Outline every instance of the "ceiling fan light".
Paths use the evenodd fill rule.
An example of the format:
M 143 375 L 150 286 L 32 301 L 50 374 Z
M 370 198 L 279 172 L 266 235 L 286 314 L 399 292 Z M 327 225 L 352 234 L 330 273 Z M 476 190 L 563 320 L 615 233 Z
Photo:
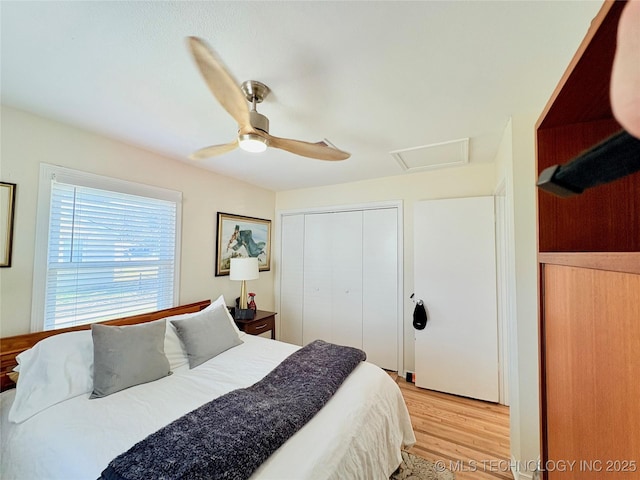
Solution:
M 240 135 L 238 139 L 239 143 L 239 147 L 243 150 L 248 152 L 255 153 L 264 152 L 267 148 L 267 140 L 260 136 L 252 133 L 250 134 L 246 134 Z

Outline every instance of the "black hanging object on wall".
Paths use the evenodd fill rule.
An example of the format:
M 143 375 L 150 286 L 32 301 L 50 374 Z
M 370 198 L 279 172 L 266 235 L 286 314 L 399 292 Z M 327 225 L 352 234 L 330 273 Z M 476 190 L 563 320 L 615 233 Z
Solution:
M 640 139 L 636 138 L 622 130 L 576 157 L 564 165 L 555 165 L 547 168 L 540 174 L 537 185 L 540 189 L 560 197 L 569 197 L 580 194 L 586 189 L 610 182 L 636 172 L 640 170 Z
M 413 314 L 413 325 L 415 329 L 420 330 L 425 329 L 428 319 L 426 309 L 424 305 L 422 300 L 419 300 L 416 304 Z

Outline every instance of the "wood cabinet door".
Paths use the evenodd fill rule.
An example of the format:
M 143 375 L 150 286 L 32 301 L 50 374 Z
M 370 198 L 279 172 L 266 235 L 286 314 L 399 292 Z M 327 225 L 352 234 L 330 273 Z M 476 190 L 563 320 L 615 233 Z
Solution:
M 557 468 L 547 468 L 547 479 L 640 479 L 640 275 L 584 268 L 554 265 L 543 265 L 543 386 L 544 390 L 543 415 L 546 419 L 542 429 L 546 447 L 545 457 L 549 466 L 575 463 L 564 471 Z

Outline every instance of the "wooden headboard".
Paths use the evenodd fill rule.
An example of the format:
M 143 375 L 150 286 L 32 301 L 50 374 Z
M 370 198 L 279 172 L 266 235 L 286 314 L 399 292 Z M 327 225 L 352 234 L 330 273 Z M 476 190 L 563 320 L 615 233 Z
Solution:
M 34 346 L 38 341 L 51 336 L 63 333 L 90 329 L 92 325 L 86 324 L 57 330 L 53 330 L 38 332 L 3 338 L 0 339 L 0 392 L 15 387 L 15 383 L 6 375 L 17 365 L 16 356 L 22 352 Z M 125 325 L 130 325 L 152 321 L 171 316 L 176 315 L 201 311 L 211 303 L 210 299 L 202 301 L 148 313 L 101 322 L 96 322 L 101 324 L 118 326 Z

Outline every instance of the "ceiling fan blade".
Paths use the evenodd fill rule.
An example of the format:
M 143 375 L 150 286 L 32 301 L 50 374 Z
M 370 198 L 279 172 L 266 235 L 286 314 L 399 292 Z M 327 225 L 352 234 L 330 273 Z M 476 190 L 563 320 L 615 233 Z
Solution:
M 196 151 L 189 156 L 190 160 L 201 160 L 226 153 L 231 151 L 238 147 L 238 141 L 236 140 L 232 142 L 227 144 L 223 144 L 206 147 Z
M 238 83 L 224 65 L 222 61 L 208 45 L 202 40 L 196 37 L 188 37 L 188 41 L 189 47 L 202 75 L 210 90 L 223 107 L 237 122 L 241 130 L 251 129 L 249 108 L 247 101 L 240 88 Z
M 296 140 L 281 138 L 267 135 L 269 146 L 287 151 L 298 155 L 321 160 L 336 161 L 349 159 L 350 154 L 333 147 L 324 141 L 312 143 Z

